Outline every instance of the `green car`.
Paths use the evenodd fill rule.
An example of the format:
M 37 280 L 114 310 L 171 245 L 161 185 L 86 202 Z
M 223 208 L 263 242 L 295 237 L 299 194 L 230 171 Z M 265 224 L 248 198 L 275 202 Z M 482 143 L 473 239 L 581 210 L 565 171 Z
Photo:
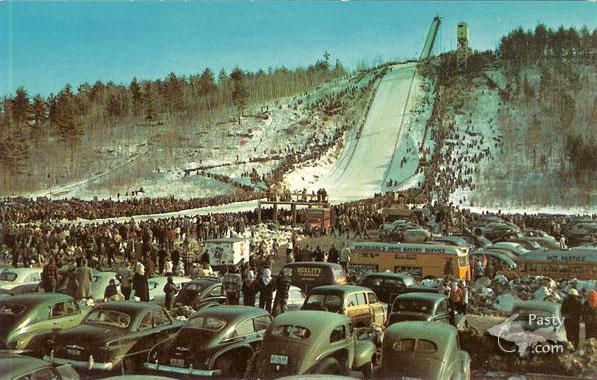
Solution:
M 414 380 L 419 379 L 471 379 L 471 360 L 468 353 L 460 349 L 457 329 L 449 324 L 430 322 L 420 322 L 403 322 L 392 324 L 385 330 L 382 349 L 381 367 L 377 377 L 381 379 L 393 378 Z
M 352 370 L 364 371 L 365 377 L 370 377 L 376 358 L 376 345 L 368 339 L 364 340 L 358 339 L 351 330 L 351 320 L 344 315 L 320 311 L 297 311 L 282 314 L 275 318 L 266 331 L 261 348 L 254 356 L 249 369 L 249 378 L 270 379 L 293 375 L 325 374 L 330 375 L 346 375 Z
M 79 325 L 84 315 L 75 300 L 71 296 L 54 293 L 29 293 L 0 299 L 0 349 L 14 353 L 30 353 L 36 355 L 42 355 L 45 342 L 55 331 Z

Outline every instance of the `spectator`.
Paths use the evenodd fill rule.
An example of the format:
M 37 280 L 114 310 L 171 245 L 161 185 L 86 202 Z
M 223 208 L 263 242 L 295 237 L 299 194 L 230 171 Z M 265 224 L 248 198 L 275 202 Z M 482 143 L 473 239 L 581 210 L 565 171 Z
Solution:
M 54 257 L 50 257 L 46 265 L 44 266 L 41 277 L 42 277 L 42 286 L 47 293 L 52 293 L 56 291 L 56 287 L 59 279 L 58 276 L 58 269 L 56 266 Z
M 579 292 L 573 288 L 568 291 L 568 296 L 562 303 L 561 311 L 564 318 L 564 324 L 568 340 L 571 342 L 576 351 L 579 347 L 580 322 L 583 309 L 583 305 L 579 300 Z
M 174 299 L 175 296 L 178 291 L 178 289 L 174 283 L 173 280 L 172 276 L 168 276 L 167 283 L 164 287 L 163 292 L 164 290 L 165 298 L 165 308 L 169 311 L 171 310 L 173 305 Z
M 106 302 L 112 299 L 112 297 L 117 296 L 118 292 L 114 279 L 110 279 L 109 282 L 108 286 L 106 286 L 104 293 L 104 302 Z
M 585 339 L 596 338 L 597 340 L 597 291 L 594 289 L 587 294 L 587 299 L 584 305 L 583 312 L 583 319 L 585 323 Z
M 226 273 L 224 274 L 222 283 L 225 293 L 227 300 L 227 305 L 238 305 L 239 301 L 239 297 L 242 285 L 242 279 L 235 266 L 233 265 L 229 265 Z
M 245 272 L 242 289 L 243 295 L 243 306 L 254 306 L 255 304 L 256 287 L 255 280 L 255 276 L 253 271 L 249 265 Z
M 142 263 L 138 262 L 135 267 L 135 273 L 133 277 L 133 288 L 135 292 L 135 296 L 139 297 L 141 302 L 149 302 L 149 294 L 148 283 L 144 265 Z
M 259 307 L 264 309 L 270 313 L 272 312 L 273 286 L 270 266 L 266 261 L 266 263 L 260 274 L 260 277 L 258 282 L 259 286 L 260 299 L 259 302 Z
M 132 285 L 131 280 L 132 282 L 133 273 L 131 269 L 131 265 L 130 261 L 126 260 L 125 263 L 124 268 L 120 268 L 117 272 L 115 277 L 119 280 L 120 284 L 121 291 L 123 295 L 125 300 L 129 300 L 131 293 L 132 289 Z
M 340 252 L 340 259 L 339 257 L 340 263 L 347 274 L 349 272 L 351 257 L 351 251 L 348 247 L 347 243 L 345 241 L 342 248 Z
M 83 259 L 80 266 L 76 269 L 77 289 L 76 295 L 75 299 L 89 299 L 90 295 L 92 276 L 92 271 L 87 265 L 87 260 Z
M 278 275 L 276 279 L 276 294 L 273 309 L 274 315 L 278 315 L 287 311 L 287 304 L 289 296 L 289 290 L 291 285 L 292 279 L 292 270 L 289 268 L 284 268 Z

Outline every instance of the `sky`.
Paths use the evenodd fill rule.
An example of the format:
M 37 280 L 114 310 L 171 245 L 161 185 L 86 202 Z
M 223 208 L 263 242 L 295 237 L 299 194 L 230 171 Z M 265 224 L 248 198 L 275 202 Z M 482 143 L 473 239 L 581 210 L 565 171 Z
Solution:
M 97 80 L 128 84 L 132 78 L 145 79 L 163 78 L 171 72 L 181 75 L 197 74 L 209 67 L 216 72 L 223 68 L 228 72 L 235 67 L 250 71 L 283 66 L 290 68 L 312 64 L 328 50 L 333 63 L 337 57 L 347 68 L 354 68 L 360 61 L 368 63 L 417 57 L 432 19 L 435 15 L 443 18 L 437 49 L 448 50 L 456 46 L 456 23 L 466 21 L 470 28 L 470 47 L 480 50 L 497 48 L 500 37 L 519 26 L 528 29 L 540 22 L 554 28 L 560 25 L 579 27 L 585 25 L 591 29 L 597 27 L 597 3 L 588 1 L 541 2 L 503 1 L 276 1 L 68 1 L 22 2 L 0 0 L 0 96 L 12 95 L 19 86 L 25 87 L 30 95 L 56 93 L 68 83 L 75 87 L 84 82 L 93 83 Z

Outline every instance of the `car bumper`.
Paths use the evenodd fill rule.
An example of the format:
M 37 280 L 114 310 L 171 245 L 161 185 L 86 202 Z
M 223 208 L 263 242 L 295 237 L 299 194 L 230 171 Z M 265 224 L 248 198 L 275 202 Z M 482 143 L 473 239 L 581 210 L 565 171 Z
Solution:
M 166 365 L 162 365 L 151 363 L 144 363 L 144 367 L 147 369 L 163 372 L 170 373 L 185 375 L 189 375 L 200 376 L 204 377 L 217 376 L 221 374 L 221 370 L 204 370 L 188 368 L 176 367 Z
M 115 367 L 114 363 L 110 362 L 94 362 L 90 365 L 90 361 L 81 361 L 69 359 L 60 358 L 56 357 L 52 358 L 46 354 L 43 359 L 48 362 L 55 364 L 61 365 L 68 364 L 75 368 L 79 368 L 91 370 L 96 370 L 111 371 Z

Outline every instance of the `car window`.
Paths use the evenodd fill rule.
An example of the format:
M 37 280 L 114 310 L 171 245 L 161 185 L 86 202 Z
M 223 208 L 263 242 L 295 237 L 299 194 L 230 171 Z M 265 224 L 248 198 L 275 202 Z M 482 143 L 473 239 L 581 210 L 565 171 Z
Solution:
M 166 325 L 171 324 L 171 320 L 170 319 L 163 310 L 157 310 L 153 312 L 153 319 L 154 327 L 157 327 Z
M 130 323 L 130 317 L 128 314 L 113 310 L 104 310 L 101 309 L 97 310 L 92 310 L 85 318 L 84 323 L 91 324 L 103 324 L 117 327 L 122 328 L 127 328 Z
M 218 286 L 212 290 L 209 294 L 211 296 L 221 296 L 223 294 L 221 286 Z
M 271 321 L 270 317 L 266 315 L 262 316 L 261 316 L 254 318 L 254 328 L 256 332 L 259 332 L 267 329 Z
M 340 296 L 336 295 L 314 294 L 310 294 L 305 302 L 303 307 L 323 307 L 331 312 L 339 312 L 341 308 L 341 303 L 342 301 Z
M 58 380 L 59 378 L 58 374 L 51 368 L 43 368 L 32 373 L 19 377 L 18 380 Z
M 366 298 L 365 297 L 365 293 L 358 293 L 356 294 L 357 298 L 357 304 L 359 305 L 363 305 L 367 304 Z
M 249 318 L 249 320 L 244 321 L 239 324 L 236 329 L 236 336 L 243 336 L 251 334 L 254 332 L 253 320 Z
M 284 325 L 280 325 L 282 326 L 277 326 L 272 329 L 271 334 L 274 336 L 279 336 L 286 337 L 294 339 L 307 339 L 311 336 L 311 331 L 304 327 L 300 326 Z
M 66 313 L 70 315 L 71 314 L 75 314 L 79 313 L 80 310 L 79 307 L 75 301 L 67 301 L 66 303 L 65 301 L 66 309 Z
M 369 277 L 367 283 L 368 281 L 369 286 L 380 287 L 382 282 L 383 281 L 379 278 L 373 277 Z
M 67 314 L 66 310 L 66 306 L 64 302 L 60 302 L 55 304 L 54 304 L 51 310 L 51 317 L 53 318 L 57 318 L 65 316 Z
M 348 296 L 347 299 L 346 303 L 347 307 L 355 306 L 358 304 L 356 294 L 352 294 Z
M 332 343 L 345 340 L 346 338 L 346 333 L 345 326 L 343 325 L 342 325 L 335 327 L 330 336 L 330 343 Z
M 443 300 L 445 301 L 440 302 L 440 304 L 438 305 L 436 313 L 439 314 L 447 313 L 448 312 L 448 308 L 447 301 Z
M 143 330 L 154 327 L 152 325 L 152 314 L 150 313 L 146 313 L 143 317 L 140 323 L 139 330 Z
M 400 289 L 404 288 L 404 284 L 401 280 L 393 279 L 386 279 L 384 282 L 384 288 L 386 288 L 390 290 Z
M 417 352 L 428 353 L 432 353 L 436 352 L 438 348 L 436 344 L 433 342 L 428 340 L 422 339 L 418 339 L 416 345 L 415 351 Z
M 377 296 L 373 293 L 368 293 L 368 297 L 369 301 L 370 304 L 377 303 L 378 303 L 378 301 Z
M 394 343 L 392 347 L 395 351 L 400 352 L 413 352 L 414 350 L 415 344 L 415 340 L 413 339 L 401 339 Z

